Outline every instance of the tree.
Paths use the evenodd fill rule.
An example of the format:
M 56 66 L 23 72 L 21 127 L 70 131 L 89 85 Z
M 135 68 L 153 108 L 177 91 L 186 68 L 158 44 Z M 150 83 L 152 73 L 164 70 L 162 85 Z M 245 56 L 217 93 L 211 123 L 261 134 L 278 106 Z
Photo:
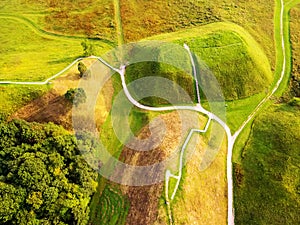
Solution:
M 83 88 L 72 88 L 70 89 L 66 92 L 64 96 L 66 96 L 64 97 L 76 106 L 76 107 L 80 104 L 85 102 L 87 97 L 86 96 L 85 92 Z
M 1 182 L 0 183 L 0 224 L 12 220 L 17 212 L 18 212 L 22 202 L 24 201 L 26 193 L 24 189 L 20 188 L 16 188 L 15 186 Z
M 95 49 L 94 47 L 89 41 L 85 40 L 82 42 L 81 41 L 81 45 L 83 48 L 83 56 L 90 56 L 95 54 Z
M 80 74 L 79 75 L 81 79 L 84 75 L 85 77 L 86 71 L 87 73 L 87 68 L 83 62 L 79 62 L 78 65 L 78 70 Z

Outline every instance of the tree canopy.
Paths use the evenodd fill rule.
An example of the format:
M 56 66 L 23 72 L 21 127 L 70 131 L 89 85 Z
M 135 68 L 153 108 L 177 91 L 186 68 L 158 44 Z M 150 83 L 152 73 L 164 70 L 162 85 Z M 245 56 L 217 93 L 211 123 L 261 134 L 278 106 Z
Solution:
M 88 219 L 89 209 L 88 205 L 91 197 L 95 191 L 97 186 L 97 173 L 89 167 L 79 150 L 74 136 L 68 133 L 62 128 L 51 123 L 44 125 L 15 120 L 8 123 L 0 120 L 0 224 L 22 224 L 26 225 L 31 224 L 76 224 L 84 225 L 88 223 Z
M 89 41 L 87 40 L 83 40 L 85 41 L 81 42 L 81 45 L 83 49 L 83 56 L 90 56 L 95 55 L 95 48 L 93 44 Z
M 66 92 L 64 96 L 66 96 L 64 97 L 76 106 L 76 107 L 80 104 L 85 102 L 87 97 L 85 92 L 83 88 L 72 88 L 70 89 Z
M 78 69 L 80 78 L 84 77 L 87 71 L 87 67 L 86 66 L 83 62 L 79 62 L 78 65 Z

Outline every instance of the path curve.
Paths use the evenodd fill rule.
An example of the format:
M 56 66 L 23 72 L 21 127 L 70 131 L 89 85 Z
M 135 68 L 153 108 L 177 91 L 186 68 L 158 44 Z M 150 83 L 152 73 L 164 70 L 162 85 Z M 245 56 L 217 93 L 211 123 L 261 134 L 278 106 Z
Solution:
M 6 84 L 23 85 L 44 85 L 49 84 L 50 81 L 61 75 L 71 68 L 74 65 L 78 62 L 84 59 L 98 59 L 99 57 L 94 56 L 90 56 L 88 57 L 82 57 L 78 58 L 75 60 L 70 64 L 62 70 L 56 74 L 47 79 L 43 81 L 37 81 L 33 82 L 27 81 L 21 82 L 23 81 L 0 81 L 0 84 Z
M 283 22 L 284 14 L 284 4 L 283 0 L 280 0 L 281 4 L 280 17 L 280 29 L 281 43 L 281 47 L 283 54 L 283 58 L 282 69 L 280 77 L 272 91 L 260 102 L 252 113 L 248 116 L 247 120 L 243 122 L 243 123 L 238 130 L 234 133 L 233 138 L 234 142 L 235 141 L 245 127 L 253 118 L 261 108 L 271 97 L 278 89 L 284 77 L 286 70 L 286 50 L 284 38 L 284 26 Z

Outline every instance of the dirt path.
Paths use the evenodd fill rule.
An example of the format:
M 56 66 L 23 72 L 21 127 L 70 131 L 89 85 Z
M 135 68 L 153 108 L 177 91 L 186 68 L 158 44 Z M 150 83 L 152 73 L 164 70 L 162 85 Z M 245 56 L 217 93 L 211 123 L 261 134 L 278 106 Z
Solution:
M 117 34 L 118 46 L 122 46 L 124 43 L 124 38 L 122 26 L 121 7 L 120 9 L 120 0 L 114 0 L 114 4 L 115 18 L 116 28 Z

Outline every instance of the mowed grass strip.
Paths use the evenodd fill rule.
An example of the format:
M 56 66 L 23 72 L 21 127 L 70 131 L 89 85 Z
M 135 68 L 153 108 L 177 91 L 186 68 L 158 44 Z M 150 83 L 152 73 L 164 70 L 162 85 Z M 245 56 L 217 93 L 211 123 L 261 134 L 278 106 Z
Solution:
M 83 51 L 81 43 L 84 39 L 72 40 L 61 38 L 53 37 L 49 35 L 42 34 L 37 30 L 23 23 L 19 20 L 4 17 L 0 21 L 0 25 L 1 29 L 0 38 L 2 40 L 0 44 L 0 80 L 23 81 L 41 81 L 57 73 L 63 69 L 74 60 L 82 55 Z M 97 52 L 101 53 L 109 49 L 109 46 L 99 41 L 92 41 L 96 46 Z
M 129 208 L 129 202 L 122 195 L 121 191 L 114 187 L 108 184 L 107 184 L 104 189 L 96 204 L 93 205 L 93 210 L 92 210 L 90 215 L 91 219 L 90 219 L 89 223 L 93 225 L 121 225 L 125 224 L 126 218 Z

